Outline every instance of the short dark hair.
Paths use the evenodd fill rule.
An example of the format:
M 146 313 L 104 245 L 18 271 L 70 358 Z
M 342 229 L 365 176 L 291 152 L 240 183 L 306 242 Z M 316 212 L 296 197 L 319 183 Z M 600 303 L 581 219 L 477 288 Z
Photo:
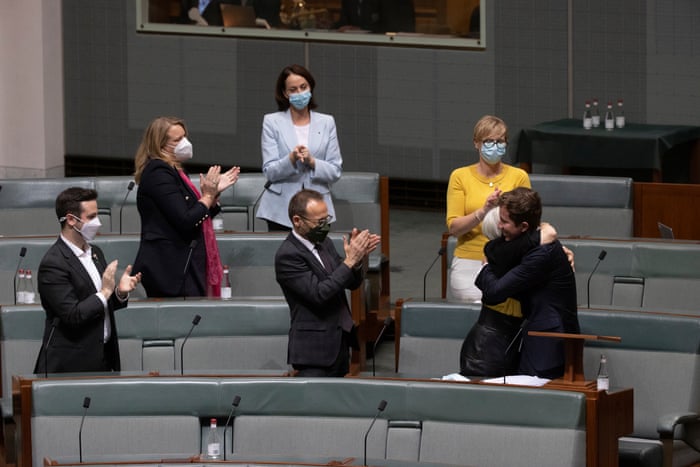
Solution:
M 324 201 L 323 195 L 319 191 L 308 189 L 302 189 L 291 198 L 288 208 L 288 213 L 290 221 L 293 221 L 293 216 L 297 215 L 301 217 L 305 217 L 307 213 L 307 206 L 310 200 Z
M 70 187 L 61 192 L 56 198 L 55 207 L 57 217 L 62 227 L 64 225 L 67 215 L 70 214 L 80 217 L 82 211 L 81 208 L 81 202 L 86 201 L 92 201 L 97 199 L 97 194 L 96 190 L 79 187 Z
M 506 208 L 512 221 L 517 224 L 527 222 L 529 226 L 528 230 L 536 228 L 540 225 L 542 210 L 541 200 L 537 192 L 525 187 L 519 187 L 501 195 L 498 204 Z
M 315 109 L 317 105 L 314 99 L 315 80 L 309 70 L 302 66 L 297 64 L 292 64 L 283 69 L 277 79 L 275 90 L 275 99 L 278 106 L 278 110 L 285 111 L 290 107 L 289 99 L 285 96 L 286 84 L 286 80 L 291 74 L 295 74 L 304 77 L 309 84 L 311 93 L 311 99 L 308 105 L 308 109 Z

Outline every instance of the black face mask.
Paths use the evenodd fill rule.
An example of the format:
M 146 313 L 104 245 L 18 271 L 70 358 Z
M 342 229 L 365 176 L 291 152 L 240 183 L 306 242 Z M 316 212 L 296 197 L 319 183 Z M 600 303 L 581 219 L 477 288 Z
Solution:
M 330 224 L 326 224 L 322 226 L 317 226 L 311 229 L 307 232 L 306 237 L 309 241 L 315 244 L 319 244 L 323 242 L 327 236 L 330 230 Z

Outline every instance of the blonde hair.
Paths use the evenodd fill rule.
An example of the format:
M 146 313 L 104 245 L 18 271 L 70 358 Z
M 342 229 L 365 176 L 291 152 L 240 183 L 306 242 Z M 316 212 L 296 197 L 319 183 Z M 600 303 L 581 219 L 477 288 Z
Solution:
M 141 142 L 137 150 L 135 158 L 135 169 L 134 176 L 136 184 L 140 183 L 142 173 L 147 163 L 152 159 L 160 159 L 173 166 L 173 162 L 170 158 L 163 154 L 162 150 L 168 140 L 168 131 L 172 126 L 177 125 L 182 126 L 187 136 L 187 129 L 183 120 L 175 117 L 166 117 L 162 116 L 155 119 L 150 123 L 144 132 Z
M 489 115 L 485 115 L 475 125 L 473 133 L 473 141 L 478 143 L 483 141 L 485 137 L 486 137 L 495 130 L 502 129 L 507 142 L 507 126 L 503 120 L 497 117 Z

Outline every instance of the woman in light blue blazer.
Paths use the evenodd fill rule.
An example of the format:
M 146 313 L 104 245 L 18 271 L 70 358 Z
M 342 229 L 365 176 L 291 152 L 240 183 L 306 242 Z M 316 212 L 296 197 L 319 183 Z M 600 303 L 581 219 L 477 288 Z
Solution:
M 296 64 L 284 68 L 276 81 L 275 96 L 279 111 L 264 115 L 261 141 L 263 165 L 262 170 L 268 181 L 260 202 L 257 217 L 267 221 L 269 230 L 291 230 L 292 224 L 288 214 L 288 204 L 293 195 L 303 188 L 309 188 L 322 193 L 333 222 L 335 214 L 330 192 L 331 185 L 339 179 L 342 173 L 342 159 L 339 147 L 334 118 L 330 115 L 311 111 L 317 107 L 312 94 L 316 81 L 306 68 Z

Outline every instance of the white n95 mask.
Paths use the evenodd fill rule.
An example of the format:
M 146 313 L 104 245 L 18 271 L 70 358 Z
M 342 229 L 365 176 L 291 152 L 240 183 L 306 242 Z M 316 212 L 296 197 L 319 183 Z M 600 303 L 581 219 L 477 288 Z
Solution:
M 180 162 L 184 162 L 193 158 L 193 147 L 191 142 L 185 137 L 183 137 L 176 146 L 173 151 L 176 159 Z

